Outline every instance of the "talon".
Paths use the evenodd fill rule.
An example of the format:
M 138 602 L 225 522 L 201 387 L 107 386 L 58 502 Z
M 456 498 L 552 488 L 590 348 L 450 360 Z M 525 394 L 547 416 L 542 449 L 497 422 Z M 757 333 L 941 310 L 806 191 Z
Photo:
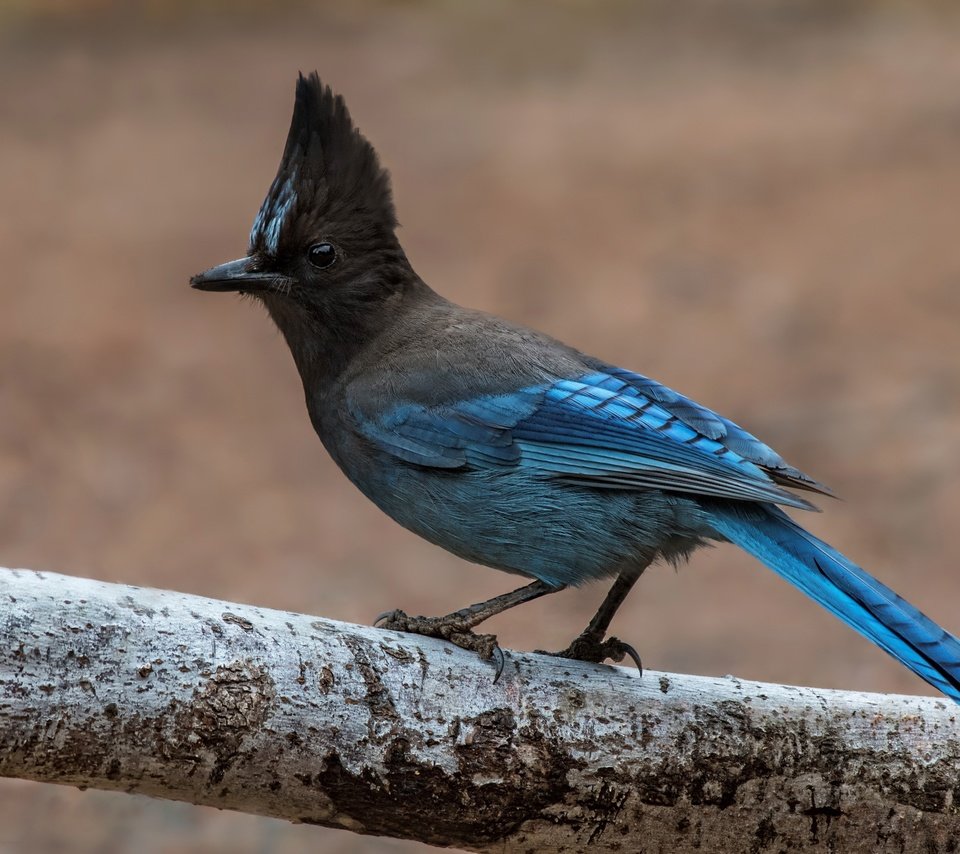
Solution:
M 496 643 L 491 651 L 491 655 L 494 660 L 495 666 L 495 675 L 493 680 L 493 684 L 496 684 L 500 678 L 504 669 L 505 663 L 504 653 L 497 643 Z
M 378 626 L 382 623 L 392 618 L 396 615 L 397 611 L 383 611 L 374 618 L 373 623 L 374 626 Z
M 641 658 L 635 648 L 615 637 L 611 637 L 603 641 L 586 632 L 579 636 L 565 649 L 558 652 L 546 654 L 594 663 L 601 663 L 608 658 L 618 664 L 628 655 L 642 675 L 643 671 Z
M 504 655 L 497 643 L 496 636 L 491 634 L 478 634 L 473 631 L 465 617 L 465 612 L 458 612 L 441 617 L 411 617 L 401 610 L 390 610 L 378 615 L 373 625 L 384 629 L 422 635 L 445 640 L 463 649 L 475 652 L 484 660 L 493 660 L 495 667 L 494 683 L 501 677 L 505 663 Z
M 643 671 L 642 662 L 638 653 L 634 647 L 626 643 L 615 637 L 611 637 L 598 646 L 599 654 L 616 662 L 619 663 L 626 657 L 630 658 L 636 666 L 642 677 Z
M 400 631 L 410 631 L 412 628 L 412 620 L 406 612 L 398 609 L 383 612 L 377 616 L 373 623 L 374 627 L 382 628 L 387 630 Z
M 622 642 L 620 642 L 624 654 L 630 657 L 636 666 L 641 677 L 643 674 L 643 667 L 641 659 L 638 653 L 633 646 Z

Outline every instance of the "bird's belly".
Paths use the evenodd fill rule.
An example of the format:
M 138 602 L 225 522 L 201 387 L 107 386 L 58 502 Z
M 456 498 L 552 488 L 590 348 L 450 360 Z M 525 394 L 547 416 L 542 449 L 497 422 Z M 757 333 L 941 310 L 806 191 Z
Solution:
M 693 502 L 671 498 L 657 492 L 620 492 L 572 486 L 516 468 L 452 471 L 393 465 L 365 472 L 346 471 L 361 491 L 397 522 L 430 541 L 467 560 L 560 585 L 577 585 L 614 574 L 631 565 L 642 568 L 661 555 L 671 558 L 699 545 L 699 521 L 680 517 L 697 515 Z

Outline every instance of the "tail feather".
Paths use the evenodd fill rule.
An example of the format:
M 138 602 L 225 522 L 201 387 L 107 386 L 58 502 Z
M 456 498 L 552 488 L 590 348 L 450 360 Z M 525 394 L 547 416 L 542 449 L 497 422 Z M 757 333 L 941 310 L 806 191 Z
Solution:
M 710 510 L 711 523 L 717 532 L 754 556 L 946 695 L 960 703 L 960 640 L 934 622 L 912 605 L 831 547 L 795 523 L 784 512 L 773 506 L 730 503 Z

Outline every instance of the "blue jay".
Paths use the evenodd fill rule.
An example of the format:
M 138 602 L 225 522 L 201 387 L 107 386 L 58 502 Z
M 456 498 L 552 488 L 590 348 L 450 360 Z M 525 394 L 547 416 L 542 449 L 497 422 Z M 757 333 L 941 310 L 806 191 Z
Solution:
M 960 703 L 960 641 L 876 579 L 793 521 L 781 508 L 814 509 L 797 491 L 830 495 L 829 491 L 733 422 L 647 377 L 606 363 L 534 330 L 451 303 L 435 292 L 414 272 L 398 240 L 390 182 L 373 148 L 353 125 L 345 105 L 315 74 L 298 79 L 293 116 L 280 167 L 254 222 L 246 256 L 212 268 L 190 280 L 200 290 L 239 292 L 259 299 L 284 336 L 300 373 L 311 423 L 336 464 L 367 497 L 401 525 L 464 559 L 532 579 L 525 587 L 445 616 L 427 619 L 390 611 L 378 621 L 386 627 L 441 637 L 503 663 L 494 636 L 473 633 L 480 622 L 512 606 L 595 579 L 613 579 L 613 585 L 592 622 L 560 655 L 591 661 L 639 659 L 631 646 L 605 633 L 615 612 L 645 568 L 658 559 L 675 564 L 709 541 L 729 541 L 744 549 L 945 694 Z

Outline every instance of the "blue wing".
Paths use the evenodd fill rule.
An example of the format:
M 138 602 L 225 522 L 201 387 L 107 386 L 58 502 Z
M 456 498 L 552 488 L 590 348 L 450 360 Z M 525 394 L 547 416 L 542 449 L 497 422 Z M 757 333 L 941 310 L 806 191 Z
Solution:
M 518 466 L 568 483 L 606 489 L 655 489 L 716 497 L 773 502 L 812 510 L 811 504 L 781 488 L 789 485 L 826 493 L 826 489 L 785 463 L 773 450 L 728 420 L 649 379 L 614 367 L 544 385 L 528 387 L 508 394 L 483 396 L 445 406 L 401 405 L 375 420 L 354 411 L 354 420 L 368 439 L 398 458 L 415 465 L 449 469 Z

